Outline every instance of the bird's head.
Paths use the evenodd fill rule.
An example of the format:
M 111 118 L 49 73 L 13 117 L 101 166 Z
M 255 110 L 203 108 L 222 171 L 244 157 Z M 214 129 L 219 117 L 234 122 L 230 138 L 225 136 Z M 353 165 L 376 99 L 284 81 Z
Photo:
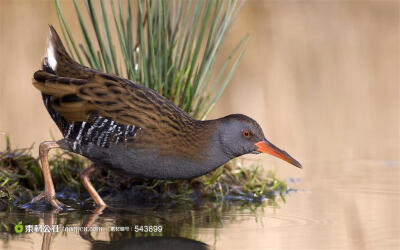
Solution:
M 219 141 L 221 142 L 222 149 L 229 158 L 233 158 L 244 154 L 253 153 L 267 153 L 279 158 L 299 168 L 302 168 L 301 164 L 288 154 L 271 143 L 266 139 L 262 130 L 258 123 L 249 117 L 241 114 L 233 114 L 220 119 L 221 122 L 218 128 Z

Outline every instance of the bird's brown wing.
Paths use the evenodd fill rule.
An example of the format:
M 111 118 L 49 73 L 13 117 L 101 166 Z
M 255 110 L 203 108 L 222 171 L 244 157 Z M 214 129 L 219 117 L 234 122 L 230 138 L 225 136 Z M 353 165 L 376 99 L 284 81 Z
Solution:
M 126 80 L 120 82 L 119 78 L 103 74 L 96 74 L 92 79 L 80 79 L 61 77 L 41 70 L 34 73 L 34 80 L 33 84 L 43 93 L 51 96 L 51 104 L 55 111 L 62 115 L 66 119 L 70 122 L 74 122 L 81 121 L 90 122 L 91 117 L 100 116 L 111 119 L 118 123 L 129 125 L 134 125 L 142 128 L 157 125 L 160 120 L 161 111 L 163 108 L 166 112 L 171 111 L 171 106 L 166 99 L 152 91 L 139 85 Z
M 160 153 L 167 155 L 173 152 L 185 156 L 191 155 L 192 158 L 200 157 L 199 149 L 214 130 L 207 131 L 197 126 L 201 126 L 192 118 L 168 100 L 152 90 L 121 78 L 96 72 L 93 77 L 86 79 L 79 79 L 64 77 L 59 77 L 51 73 L 43 71 L 37 71 L 34 75 L 34 85 L 43 93 L 50 96 L 51 107 L 68 121 L 73 131 L 69 136 L 69 132 L 65 132 L 65 138 L 78 138 L 80 129 L 84 130 L 83 122 L 94 128 L 101 130 L 97 138 L 88 132 L 82 142 L 89 141 L 106 147 L 111 142 L 122 142 L 129 138 L 119 135 L 124 131 L 128 131 L 128 127 L 142 130 L 134 143 L 144 148 L 157 146 Z M 104 127 L 96 123 L 100 119 L 104 123 L 104 119 L 110 119 L 115 123 L 109 123 Z M 101 134 L 109 129 L 116 133 L 109 133 L 103 138 Z M 130 134 L 136 135 L 136 130 Z M 112 126 L 122 127 L 116 129 Z

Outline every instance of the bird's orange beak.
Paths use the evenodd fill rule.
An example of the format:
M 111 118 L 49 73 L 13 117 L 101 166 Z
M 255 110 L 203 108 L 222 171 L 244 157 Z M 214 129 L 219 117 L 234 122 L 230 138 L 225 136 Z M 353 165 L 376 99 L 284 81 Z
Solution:
M 302 168 L 302 165 L 296 160 L 292 157 L 286 152 L 280 149 L 265 139 L 264 140 L 259 142 L 255 143 L 255 145 L 257 148 L 256 150 L 259 152 L 267 153 L 274 156 L 279 158 L 299 168 Z

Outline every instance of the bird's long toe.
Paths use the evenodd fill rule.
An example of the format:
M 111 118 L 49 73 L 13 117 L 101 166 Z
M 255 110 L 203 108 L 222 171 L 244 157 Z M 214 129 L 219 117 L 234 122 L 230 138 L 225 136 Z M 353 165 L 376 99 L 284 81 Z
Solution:
M 30 203 L 36 203 L 43 199 L 45 197 L 45 193 L 43 192 L 41 192 L 41 193 L 32 199 Z
M 70 206 L 63 203 L 56 199 L 55 195 L 49 195 L 45 193 L 47 192 L 41 192 L 41 193 L 32 199 L 30 203 L 32 204 L 40 202 L 44 197 L 46 203 L 51 205 L 52 207 L 53 208 L 59 210 L 67 210 L 72 208 Z

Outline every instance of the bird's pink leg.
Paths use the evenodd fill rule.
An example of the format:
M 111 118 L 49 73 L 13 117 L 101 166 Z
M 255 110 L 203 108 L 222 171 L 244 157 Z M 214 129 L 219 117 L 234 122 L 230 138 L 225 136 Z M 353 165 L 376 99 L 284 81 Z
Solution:
M 93 186 L 90 181 L 90 174 L 95 170 L 95 166 L 93 165 L 91 165 L 91 166 L 85 169 L 81 172 L 81 179 L 82 183 L 89 193 L 90 195 L 96 203 L 98 207 L 105 207 L 107 206 L 105 202 L 102 199 Z
M 54 186 L 51 175 L 50 168 L 48 161 L 48 154 L 49 150 L 55 148 L 59 148 L 60 146 L 54 141 L 45 141 L 47 142 L 42 142 L 39 147 L 39 155 L 41 162 L 45 185 L 45 190 L 43 194 L 43 192 L 34 198 L 33 198 L 31 202 L 36 202 L 43 198 L 44 197 L 46 201 L 50 203 L 53 207 L 57 209 L 61 209 L 64 207 L 68 207 L 56 199 L 56 195 Z

